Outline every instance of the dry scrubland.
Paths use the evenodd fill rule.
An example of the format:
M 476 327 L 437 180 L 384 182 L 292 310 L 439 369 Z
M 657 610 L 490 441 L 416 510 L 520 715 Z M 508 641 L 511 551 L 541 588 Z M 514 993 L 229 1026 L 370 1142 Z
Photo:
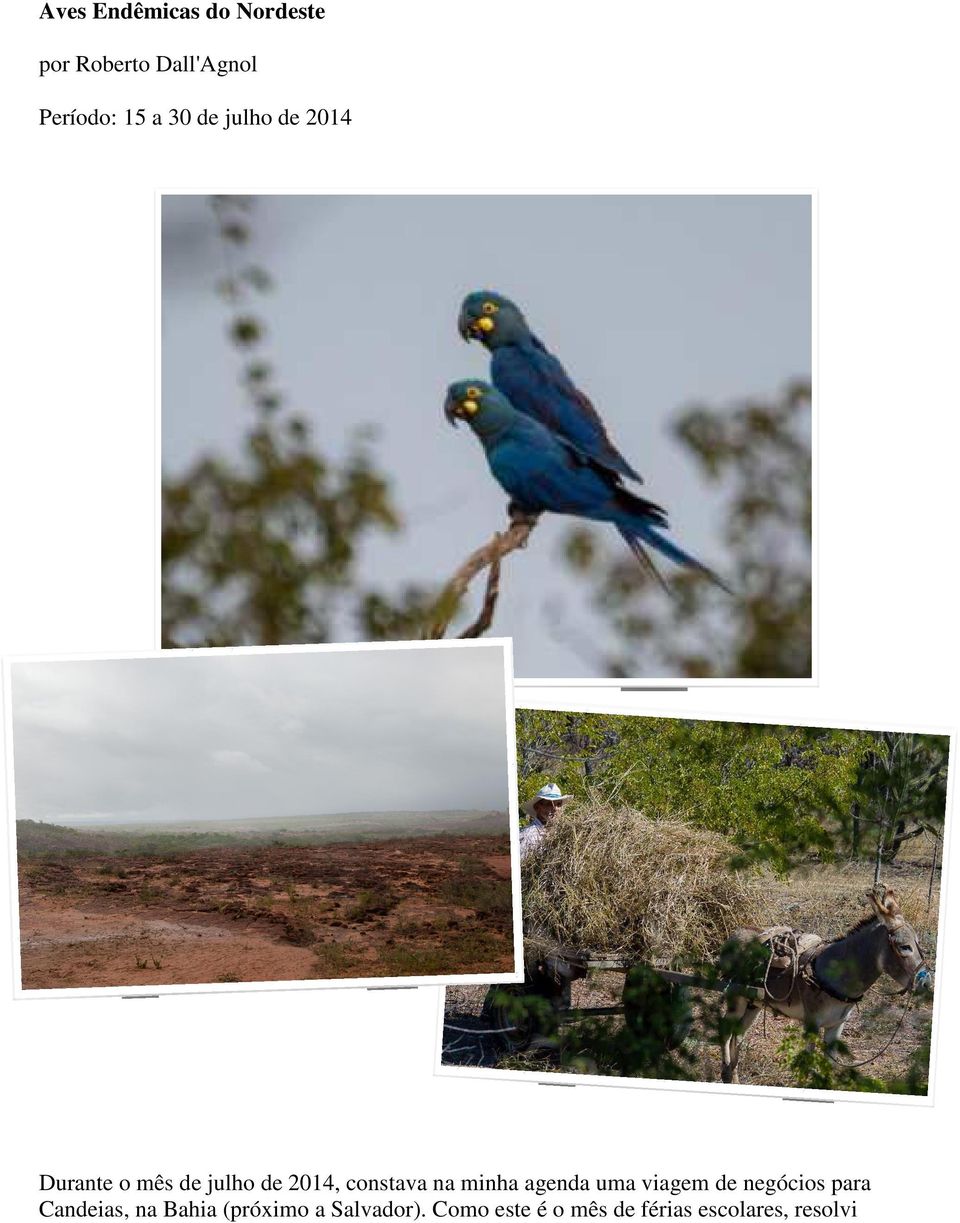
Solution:
M 620 812 L 613 821 L 602 808 L 579 809 L 555 828 L 542 854 L 525 864 L 523 881 L 525 926 L 542 932 L 526 939 L 529 956 L 562 946 L 657 964 L 711 959 L 731 929 L 741 924 L 764 926 L 782 924 L 830 938 L 842 935 L 869 911 L 862 898 L 873 882 L 870 862 L 813 863 L 783 879 L 765 871 L 730 872 L 731 844 L 721 837 L 676 821 L 648 821 L 636 813 Z M 933 841 L 925 837 L 906 843 L 896 861 L 883 868 L 883 881 L 895 889 L 905 916 L 917 932 L 931 968 L 935 968 L 941 868 L 935 868 L 930 891 Z M 887 1043 L 901 1017 L 904 999 L 884 997 L 899 987 L 885 976 L 875 985 L 849 1019 L 844 1038 L 854 1062 L 871 1056 Z M 793 1082 L 777 1047 L 796 1024 L 767 1012 L 748 1033 L 740 1066 L 741 1084 L 785 1086 Z M 922 1045 L 930 1009 L 921 1002 L 912 1008 L 891 1047 L 863 1070 L 886 1080 L 906 1075 L 912 1056 Z M 556 1061 L 541 1051 L 509 1056 L 489 1038 L 474 1042 L 460 1033 L 454 1061 L 544 1072 L 559 1069 Z M 601 1006 L 619 1002 L 623 974 L 595 972 L 573 986 L 573 1006 Z M 451 986 L 446 993 L 446 1012 L 454 1025 L 477 1026 L 485 990 Z M 719 1081 L 720 1057 L 715 1043 L 696 1037 L 697 1026 L 686 1047 L 694 1059 L 687 1071 L 703 1081 Z M 568 1050 L 576 1050 L 576 1025 L 563 1027 Z
M 174 854 L 46 855 L 19 861 L 22 985 L 29 989 L 506 972 L 513 968 L 509 837 L 452 834 L 318 845 L 212 847 Z

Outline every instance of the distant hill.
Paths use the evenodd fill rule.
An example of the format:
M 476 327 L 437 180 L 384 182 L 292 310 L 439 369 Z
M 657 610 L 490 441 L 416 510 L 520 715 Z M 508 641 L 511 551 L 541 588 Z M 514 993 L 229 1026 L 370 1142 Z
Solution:
M 209 847 L 242 845 L 310 845 L 338 842 L 359 842 L 441 834 L 464 835 L 493 835 L 505 833 L 509 827 L 506 814 L 500 811 L 458 811 L 341 813 L 309 816 L 246 818 L 235 820 L 168 822 L 164 824 L 113 824 L 80 828 L 29 820 L 16 821 L 17 851 L 20 858 L 183 853 Z
M 19 856 L 34 856 L 47 851 L 56 853 L 71 852 L 110 852 L 105 848 L 98 850 L 93 847 L 99 843 L 96 834 L 67 827 L 30 820 L 17 820 L 16 825 L 17 848 Z

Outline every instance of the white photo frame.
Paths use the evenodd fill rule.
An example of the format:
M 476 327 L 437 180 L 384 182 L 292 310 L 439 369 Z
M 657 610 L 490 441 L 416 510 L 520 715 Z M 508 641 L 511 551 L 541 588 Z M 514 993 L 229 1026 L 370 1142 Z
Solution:
M 456 973 L 439 975 L 357 976 L 310 979 L 135 984 L 41 988 L 23 988 L 21 981 L 21 928 L 19 903 L 12 901 L 14 997 L 18 999 L 97 997 L 146 997 L 194 993 L 226 993 L 271 990 L 330 988 L 404 988 L 445 983 L 477 983 L 521 980 L 522 942 L 519 919 L 518 845 L 515 778 L 516 774 L 515 731 L 512 680 L 512 652 L 510 639 L 493 638 L 475 641 L 352 644 L 214 649 L 154 650 L 134 653 L 8 658 L 4 663 L 5 725 L 11 897 L 18 897 L 18 870 L 16 836 L 16 773 L 14 755 L 14 728 L 16 717 L 12 691 L 12 673 L 19 664 L 71 664 L 148 660 L 161 668 L 175 668 L 190 659 L 204 658 L 215 668 L 219 659 L 253 657 L 277 659 L 293 656 L 312 659 L 331 655 L 414 654 L 419 656 L 427 652 L 450 657 L 451 683 L 456 681 L 455 657 L 482 650 L 491 655 L 491 673 L 503 686 L 503 763 L 509 837 L 513 970 L 490 973 Z M 416 700 L 417 687 L 404 683 L 397 693 L 398 701 Z M 411 681 L 417 668 L 411 666 Z
M 800 184 L 793 190 L 767 191 L 689 191 L 649 190 L 642 192 L 517 192 L 516 198 L 540 198 L 546 201 L 596 196 L 608 199 L 654 199 L 673 196 L 687 200 L 712 197 L 761 199 L 794 196 L 810 201 L 810 363 L 811 407 L 810 424 L 812 503 L 810 551 L 811 579 L 810 635 L 812 640 L 809 676 L 758 677 L 629 676 L 607 677 L 601 676 L 519 675 L 514 678 L 515 687 L 524 689 L 551 688 L 599 689 L 609 692 L 672 692 L 683 696 L 702 688 L 814 688 L 820 685 L 819 492 L 819 270 L 818 192 L 812 186 Z M 157 192 L 155 203 L 155 458 L 156 504 L 161 498 L 163 459 L 162 313 L 163 309 L 162 250 L 163 201 L 168 197 L 204 195 L 195 189 L 188 191 L 170 189 Z M 158 510 L 155 525 L 155 620 L 158 638 L 162 621 L 161 524 Z M 253 193 L 252 199 L 280 195 L 287 197 L 318 197 L 334 201 L 350 198 L 346 193 L 294 191 Z M 405 200 L 428 194 L 414 191 L 366 191 L 361 198 L 376 199 L 390 197 Z M 430 198 L 461 198 L 476 194 L 471 192 L 431 192 Z M 470 590 L 474 602 L 480 605 L 482 581 L 478 579 Z M 493 629 L 517 636 L 508 623 L 500 622 Z M 514 197 L 512 193 L 489 193 L 491 198 Z M 482 540 L 467 541 L 465 555 Z
M 442 1077 L 520 1083 L 543 1086 L 590 1086 L 706 1094 L 735 1097 L 754 1096 L 787 1100 L 895 1104 L 933 1107 L 935 1100 L 937 1058 L 942 1022 L 942 990 L 934 990 L 927 1094 L 923 1095 L 894 1094 L 868 1091 L 823 1091 L 807 1088 L 636 1077 L 506 1069 L 443 1063 L 446 1000 L 442 991 L 439 998 L 436 1031 L 435 1074 Z M 877 724 L 853 720 L 823 722 L 788 715 L 760 717 L 746 714 L 683 710 L 681 720 L 865 731 L 877 731 Z M 956 731 L 943 727 L 888 724 L 884 718 L 883 730 L 948 736 L 950 740 L 941 868 L 943 878 L 948 874 L 953 840 L 951 815 L 956 795 L 955 771 Z M 671 710 L 575 705 L 567 701 L 529 705 L 521 701 L 517 710 L 528 708 L 624 717 L 677 718 Z M 946 887 L 941 885 L 937 915 L 937 931 L 946 930 Z M 943 950 L 939 946 L 935 971 L 944 964 Z

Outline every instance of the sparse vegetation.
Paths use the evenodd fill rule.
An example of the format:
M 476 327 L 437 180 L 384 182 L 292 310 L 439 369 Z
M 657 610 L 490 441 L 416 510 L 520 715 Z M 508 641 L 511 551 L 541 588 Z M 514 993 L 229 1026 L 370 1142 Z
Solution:
M 356 953 L 342 944 L 333 941 L 315 944 L 312 949 L 315 960 L 315 970 L 313 974 L 317 979 L 336 979 L 350 976 L 358 966 L 359 959 Z
M 63 913 L 61 896 L 83 924 L 81 940 L 63 938 L 55 921 L 52 936 L 22 948 L 24 987 L 119 985 L 129 982 L 132 963 L 158 981 L 254 980 L 504 971 L 513 969 L 511 883 L 485 861 L 508 862 L 509 840 L 503 832 L 496 836 L 430 836 L 322 846 L 254 845 L 247 840 L 230 847 L 210 847 L 178 857 L 175 871 L 158 855 L 69 854 L 62 862 L 50 856 L 20 860 L 21 903 L 33 914 L 34 929 L 49 914 Z M 469 895 L 459 886 L 466 879 Z
M 361 889 L 356 895 L 354 902 L 346 908 L 344 915 L 349 922 L 362 922 L 377 916 L 383 916 L 390 912 L 398 903 L 398 897 L 385 890 Z
M 364 844 L 398 837 L 496 835 L 506 829 L 506 815 L 500 811 L 448 811 L 424 812 L 380 812 L 286 818 L 278 825 L 279 817 L 221 822 L 215 825 L 170 825 L 152 829 L 139 825 L 79 828 L 26 819 L 16 821 L 18 859 L 64 861 L 76 858 L 133 857 L 152 856 L 169 862 L 199 850 L 263 846 L 309 846 L 321 844 Z M 112 871 L 111 863 L 101 863 L 102 874 Z
M 510 890 L 503 887 L 500 881 L 478 876 L 471 872 L 450 878 L 441 886 L 440 893 L 443 897 L 459 907 L 474 911 L 481 919 L 506 918 L 511 913 L 512 899 Z
M 496 953 L 498 941 L 494 935 L 483 931 L 477 931 L 464 936 L 448 946 L 442 944 L 426 945 L 422 943 L 400 943 L 386 948 L 380 957 L 383 975 L 391 976 L 429 976 L 462 973 L 464 963 L 481 963 L 490 960 Z

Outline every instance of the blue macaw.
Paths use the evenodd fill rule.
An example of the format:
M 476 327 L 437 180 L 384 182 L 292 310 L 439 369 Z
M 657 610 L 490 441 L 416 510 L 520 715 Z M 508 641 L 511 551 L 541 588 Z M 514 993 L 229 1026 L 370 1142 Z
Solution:
M 587 456 L 618 475 L 642 482 L 642 478 L 614 446 L 597 411 L 589 399 L 575 386 L 558 360 L 531 331 L 520 309 L 509 299 L 493 291 L 482 290 L 469 293 L 462 303 L 458 323 L 460 334 L 466 341 L 479 340 L 491 353 L 491 378 L 494 385 L 514 406 L 575 445 Z
M 482 444 L 492 474 L 511 499 L 511 512 L 534 516 L 545 511 L 613 523 L 637 558 L 666 589 L 666 584 L 645 549 L 649 546 L 677 564 L 700 571 L 729 593 L 729 589 L 712 571 L 660 533 L 669 526 L 663 508 L 627 490 L 607 466 L 585 455 L 582 450 L 529 416 L 517 411 L 504 395 L 484 381 L 466 379 L 452 383 L 448 388 L 443 412 L 451 425 L 465 419 Z

